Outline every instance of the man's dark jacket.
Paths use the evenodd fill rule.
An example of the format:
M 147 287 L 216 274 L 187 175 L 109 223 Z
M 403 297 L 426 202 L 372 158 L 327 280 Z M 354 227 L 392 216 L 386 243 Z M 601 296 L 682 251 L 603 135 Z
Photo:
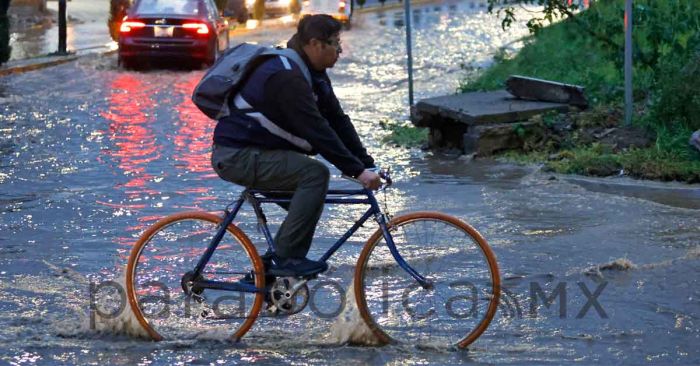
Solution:
M 333 91 L 331 83 L 325 71 L 320 72 L 313 69 L 305 54 L 294 37 L 288 43 L 288 47 L 293 49 L 304 59 L 311 73 L 313 89 L 304 77 L 298 65 L 289 59 L 276 56 L 265 61 L 255 69 L 238 95 L 231 100 L 231 114 L 219 120 L 214 133 L 214 144 L 239 148 L 253 146 L 268 149 L 279 149 L 292 150 L 311 155 L 317 153 L 321 155 L 345 174 L 356 177 L 366 168 L 374 167 L 374 161 L 363 146 L 350 119 L 343 111 L 338 100 Z

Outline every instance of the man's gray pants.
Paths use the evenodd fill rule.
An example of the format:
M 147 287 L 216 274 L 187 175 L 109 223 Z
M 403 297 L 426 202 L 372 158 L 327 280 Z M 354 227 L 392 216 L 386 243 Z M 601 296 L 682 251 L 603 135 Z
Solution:
M 304 258 L 309 250 L 317 223 L 322 213 L 330 177 L 329 169 L 321 162 L 303 154 L 288 150 L 267 150 L 254 147 L 234 148 L 214 144 L 211 160 L 214 170 L 223 179 L 248 188 L 263 190 L 273 190 L 294 191 L 288 210 L 288 214 L 275 236 L 275 247 L 277 255 L 282 258 Z

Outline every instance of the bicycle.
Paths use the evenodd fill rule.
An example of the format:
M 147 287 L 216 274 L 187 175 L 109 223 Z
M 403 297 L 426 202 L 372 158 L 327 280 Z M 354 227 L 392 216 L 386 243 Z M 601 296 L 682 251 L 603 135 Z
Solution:
M 354 270 L 354 293 L 359 314 L 382 345 L 396 342 L 466 347 L 484 333 L 496 311 L 500 295 L 500 277 L 495 257 L 484 238 L 471 226 L 452 216 L 437 212 L 419 211 L 387 219 L 372 190 L 364 189 L 328 190 L 326 204 L 369 205 L 367 210 L 318 260 L 327 261 L 371 217 L 379 226 L 363 247 Z M 274 242 L 261 204 L 290 202 L 291 193 L 245 189 L 238 198 L 226 207 L 222 216 L 206 212 L 185 212 L 168 216 L 158 221 L 142 234 L 131 251 L 126 274 L 127 296 L 136 318 L 154 341 L 170 338 L 197 337 L 226 329 L 232 340 L 237 341 L 251 328 L 266 302 L 269 316 L 296 314 L 305 308 L 309 297 L 307 282 L 314 279 L 316 275 L 305 278 L 282 277 L 267 285 L 262 260 L 250 239 L 233 221 L 245 202 L 251 204 L 269 250 L 274 251 Z M 392 184 L 388 172 L 383 172 L 384 190 Z M 240 280 L 251 273 L 255 284 Z

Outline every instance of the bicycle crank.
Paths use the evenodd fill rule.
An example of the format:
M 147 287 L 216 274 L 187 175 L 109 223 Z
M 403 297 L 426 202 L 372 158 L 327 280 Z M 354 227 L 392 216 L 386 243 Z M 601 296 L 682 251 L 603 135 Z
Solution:
M 307 305 L 309 298 L 309 290 L 307 285 L 308 279 L 302 279 L 291 277 L 281 277 L 276 279 L 269 291 L 269 300 L 270 305 L 267 309 L 269 313 L 277 315 L 290 315 L 295 314 L 303 310 Z

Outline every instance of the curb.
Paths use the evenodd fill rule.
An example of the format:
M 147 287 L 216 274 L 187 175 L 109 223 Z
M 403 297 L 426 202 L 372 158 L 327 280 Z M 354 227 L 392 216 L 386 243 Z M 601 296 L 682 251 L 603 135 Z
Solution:
M 278 29 L 286 27 L 289 27 L 289 24 L 278 23 L 270 20 L 264 20 L 263 26 L 251 29 L 247 29 L 244 25 L 233 29 L 229 29 L 229 36 L 233 38 L 267 30 Z M 353 10 L 355 15 L 380 12 L 391 10 L 402 9 L 404 8 L 403 1 L 382 6 L 372 6 Z M 411 0 L 411 5 L 419 6 L 429 4 L 445 2 L 442 0 Z M 297 20 L 296 19 L 292 22 L 296 24 Z
M 75 55 L 71 56 L 56 56 L 63 58 L 47 61 L 43 61 L 35 63 L 31 63 L 27 65 L 23 65 L 11 67 L 0 69 L 0 76 L 4 76 L 32 71 L 50 67 L 66 63 L 77 60 L 80 56 Z
M 19 64 L 15 66 L 8 66 L 0 67 L 0 77 L 28 72 L 42 69 L 78 60 L 80 58 L 85 56 L 98 54 L 102 56 L 114 54 L 118 50 L 110 50 L 103 52 L 87 53 L 79 55 L 78 54 L 74 54 L 66 56 L 45 56 L 15 61 Z
M 370 13 L 390 10 L 401 9 L 405 8 L 403 2 L 398 2 L 400 3 L 395 3 L 387 5 L 381 6 L 374 6 L 365 8 L 355 9 L 354 12 L 358 14 Z M 443 0 L 410 0 L 411 6 L 422 5 L 434 3 L 443 2 Z
M 664 182 L 644 180 L 640 180 L 624 177 L 620 178 L 610 177 L 590 177 L 575 175 L 566 175 L 556 174 L 560 180 L 579 186 L 589 191 L 600 193 L 637 198 L 669 206 L 687 209 L 700 210 L 700 184 L 689 184 L 677 182 Z

